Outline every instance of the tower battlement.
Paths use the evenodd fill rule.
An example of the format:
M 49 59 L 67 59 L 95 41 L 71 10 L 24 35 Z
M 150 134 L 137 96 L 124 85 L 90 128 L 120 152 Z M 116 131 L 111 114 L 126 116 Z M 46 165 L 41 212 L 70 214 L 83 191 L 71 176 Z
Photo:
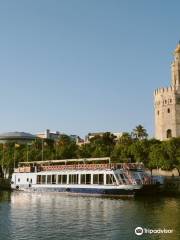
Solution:
M 168 93 L 171 94 L 175 92 L 175 87 L 171 86 L 167 87 L 164 87 L 155 89 L 154 94 L 154 96 L 161 94 L 162 94 L 166 93 L 164 94 Z

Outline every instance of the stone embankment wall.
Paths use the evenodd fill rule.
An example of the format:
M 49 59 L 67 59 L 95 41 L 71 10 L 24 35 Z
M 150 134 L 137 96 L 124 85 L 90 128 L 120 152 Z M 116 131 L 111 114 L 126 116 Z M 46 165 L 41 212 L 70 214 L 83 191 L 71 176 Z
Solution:
M 160 181 L 162 185 L 161 186 L 161 193 L 167 195 L 180 195 L 180 177 L 178 172 L 177 169 L 173 169 L 172 171 L 167 171 L 159 169 L 155 169 L 152 171 L 152 175 L 155 176 L 161 176 Z M 150 173 L 149 169 L 147 172 Z
M 178 177 L 179 175 L 178 171 L 176 170 L 178 169 L 173 169 L 172 171 L 168 171 L 160 169 L 153 169 L 152 174 L 152 175 L 159 176 L 172 177 L 173 176 Z M 150 173 L 150 171 L 146 171 L 149 173 Z
M 168 194 L 178 195 L 179 197 L 180 193 L 180 177 L 165 177 L 165 180 L 163 186 L 163 193 Z

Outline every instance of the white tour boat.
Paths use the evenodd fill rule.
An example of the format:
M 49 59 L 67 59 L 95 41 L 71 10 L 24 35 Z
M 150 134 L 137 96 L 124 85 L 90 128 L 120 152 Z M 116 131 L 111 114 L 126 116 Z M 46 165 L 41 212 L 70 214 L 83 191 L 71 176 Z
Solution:
M 70 193 L 93 194 L 103 195 L 124 196 L 134 196 L 135 192 L 143 187 L 144 184 L 148 184 L 149 180 L 148 176 L 144 172 L 141 164 L 125 163 L 111 163 L 110 158 L 91 158 L 87 159 L 78 159 L 56 160 L 29 162 L 20 162 L 18 168 L 14 168 L 14 172 L 12 175 L 11 188 L 15 190 L 20 190 L 32 192 L 66 192 Z M 107 162 L 102 164 L 102 161 Z

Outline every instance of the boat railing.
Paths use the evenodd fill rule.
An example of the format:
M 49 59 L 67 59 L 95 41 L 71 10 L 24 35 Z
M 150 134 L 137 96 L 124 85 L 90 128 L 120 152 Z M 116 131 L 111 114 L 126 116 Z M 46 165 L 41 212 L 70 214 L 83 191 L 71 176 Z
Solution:
M 23 173 L 45 171 L 49 171 L 68 170 L 104 170 L 108 169 L 112 170 L 121 169 L 129 171 L 130 170 L 143 169 L 143 165 L 138 163 L 115 163 L 97 164 L 89 164 L 83 163 L 85 164 L 73 164 L 55 165 L 46 165 L 28 166 L 24 166 L 14 169 L 14 172 L 17 173 Z
M 129 170 L 134 169 L 142 169 L 142 165 L 137 164 L 133 164 L 115 163 L 111 163 L 109 164 L 82 164 L 64 165 L 57 165 L 41 166 L 41 170 L 44 171 L 61 170 L 94 170 L 103 169 L 101 170 L 109 169 L 113 170 L 120 169 Z
M 57 165 L 45 166 L 41 166 L 41 170 L 44 171 L 48 171 L 65 170 L 98 170 L 111 169 L 111 164 L 76 164 L 72 165 Z
M 119 163 L 121 164 L 123 169 L 127 170 L 131 170 L 144 169 L 144 165 L 141 163 Z M 119 164 L 118 162 L 117 165 Z

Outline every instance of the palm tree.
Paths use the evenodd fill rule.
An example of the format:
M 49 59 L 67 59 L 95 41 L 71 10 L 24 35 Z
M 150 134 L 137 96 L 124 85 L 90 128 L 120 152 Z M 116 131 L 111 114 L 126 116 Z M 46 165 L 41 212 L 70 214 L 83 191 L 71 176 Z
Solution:
M 141 125 L 138 125 L 134 130 L 133 128 L 132 137 L 134 137 L 134 138 L 139 140 L 146 139 L 148 136 L 146 129 Z

